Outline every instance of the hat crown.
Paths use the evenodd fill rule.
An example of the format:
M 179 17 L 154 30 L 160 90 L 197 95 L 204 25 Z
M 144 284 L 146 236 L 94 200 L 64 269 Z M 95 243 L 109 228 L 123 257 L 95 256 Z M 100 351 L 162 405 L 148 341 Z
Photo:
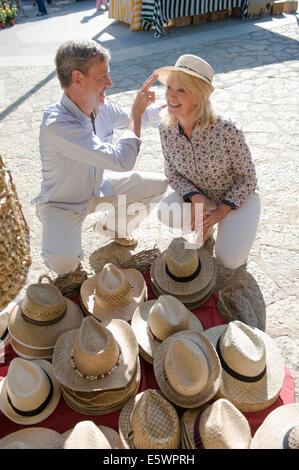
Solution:
M 210 373 L 208 360 L 200 345 L 187 338 L 180 338 L 182 339 L 177 339 L 170 343 L 165 355 L 165 360 L 164 365 L 166 374 L 170 384 L 176 392 L 184 396 L 193 396 L 202 392 L 208 384 Z
M 182 68 L 182 71 L 187 70 L 194 72 L 199 75 L 199 78 L 207 78 L 209 82 L 212 82 L 214 74 L 213 68 L 206 61 L 199 57 L 191 54 L 187 54 L 179 57 L 175 65 L 177 67 Z
M 45 373 L 41 367 L 33 361 L 28 361 L 21 358 L 14 358 L 10 364 L 7 375 L 7 382 L 6 386 L 9 397 L 14 407 L 24 412 L 33 410 L 39 407 L 46 399 L 49 393 L 50 387 L 50 383 Z
M 125 275 L 122 270 L 118 268 L 112 263 L 107 263 L 102 269 L 100 273 L 96 276 L 96 295 L 95 300 L 97 303 L 97 299 L 108 308 L 112 309 L 120 307 L 125 305 L 129 303 L 132 298 L 132 290 L 130 285 Z
M 25 316 L 36 321 L 51 321 L 60 317 L 66 311 L 66 301 L 58 287 L 51 284 L 41 283 L 36 283 L 28 286 L 25 297 L 22 302 L 22 310 Z
M 251 441 L 251 433 L 249 424 L 247 420 L 244 416 L 231 402 L 226 399 L 217 399 L 214 403 L 203 410 L 200 417 L 199 428 L 201 437 L 203 444 L 206 449 L 245 449 L 249 448 Z
M 134 444 L 136 448 L 178 448 L 180 440 L 180 432 L 179 419 L 175 409 L 158 391 L 149 389 L 144 392 L 134 408 L 132 413 L 131 422 L 132 427 Z
M 156 302 L 151 308 L 149 313 L 148 322 L 150 328 L 153 334 L 160 339 L 163 340 L 175 333 L 182 330 L 187 330 L 189 327 L 188 311 L 182 302 L 170 295 L 160 295 Z
M 106 373 L 114 367 L 118 360 L 120 352 L 118 344 L 113 335 L 106 327 L 102 326 L 100 322 L 89 315 L 88 317 L 84 318 L 73 346 L 73 356 L 76 367 L 83 375 L 90 376 L 95 376 Z
M 63 443 L 62 448 L 65 449 L 110 449 L 112 448 L 108 440 L 102 431 L 93 421 L 88 420 L 77 423 L 68 435 Z
M 239 321 L 234 321 L 229 323 L 226 329 L 221 336 L 219 345 L 222 357 L 228 366 L 234 371 L 242 375 L 250 377 L 254 377 L 262 373 L 266 365 L 266 352 L 264 343 L 262 339 L 258 334 L 258 330 Z
M 299 449 L 299 425 L 297 425 L 290 429 L 290 430 L 288 433 L 287 443 L 287 447 L 290 449 Z
M 171 242 L 169 246 L 166 251 L 165 258 L 166 264 L 169 272 L 173 275 L 177 277 L 187 277 L 193 275 L 196 271 L 198 267 L 199 263 L 198 252 L 194 249 L 184 249 L 185 240 L 182 238 L 174 238 Z

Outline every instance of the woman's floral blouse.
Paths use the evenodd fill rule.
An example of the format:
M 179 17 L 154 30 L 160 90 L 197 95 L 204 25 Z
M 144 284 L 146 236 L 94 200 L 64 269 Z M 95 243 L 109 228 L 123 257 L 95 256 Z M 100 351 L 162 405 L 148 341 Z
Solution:
M 167 127 L 161 123 L 159 127 L 162 149 L 164 156 L 164 171 L 171 187 L 186 199 L 193 193 L 200 193 L 218 204 L 223 202 L 235 209 L 239 207 L 245 199 L 257 192 L 257 182 L 255 166 L 252 160 L 250 151 L 245 141 L 244 135 L 236 123 L 222 117 L 218 116 L 206 131 L 201 131 L 196 127 L 193 132 L 190 141 L 179 124 Z

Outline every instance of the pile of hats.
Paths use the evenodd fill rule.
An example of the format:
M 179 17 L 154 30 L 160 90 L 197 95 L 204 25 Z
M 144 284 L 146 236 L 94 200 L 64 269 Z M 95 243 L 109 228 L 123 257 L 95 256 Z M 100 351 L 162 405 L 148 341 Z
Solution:
M 60 336 L 56 343 L 52 359 L 55 377 L 60 383 L 63 396 L 67 404 L 77 412 L 90 415 L 99 415 L 113 412 L 120 409 L 128 399 L 137 394 L 141 378 L 140 365 L 138 351 L 138 344 L 132 329 L 126 321 L 118 319 L 114 319 L 110 321 L 100 322 L 91 316 L 87 316 L 82 322 L 80 328 L 69 331 Z
M 5 346 L 10 342 L 10 335 L 8 327 L 8 322 L 9 314 L 11 309 L 15 304 L 15 302 L 10 302 L 8 306 L 1 311 L 0 312 L 0 362 L 3 355 Z
M 71 429 L 61 434 L 49 428 L 37 427 L 29 427 L 9 434 L 0 440 L 0 449 L 122 449 L 123 447 L 120 437 L 117 431 L 107 426 L 97 425 L 92 421 L 86 420 L 78 423 Z
M 51 359 L 54 349 L 57 340 L 62 333 L 80 326 L 83 318 L 82 312 L 76 303 L 64 296 L 57 287 L 52 284 L 39 282 L 29 285 L 26 291 L 25 297 L 17 303 L 10 313 L 8 321 L 8 327 L 10 335 L 10 340 L 13 350 L 21 357 L 28 359 Z
M 107 321 L 113 319 L 120 319 L 130 322 L 136 308 L 147 299 L 147 288 L 145 280 L 141 273 L 136 269 L 121 269 L 111 263 L 106 263 L 100 272 L 84 281 L 81 286 L 80 293 L 80 298 L 85 314 L 93 316 L 101 321 Z
M 173 239 L 166 250 L 153 261 L 150 272 L 152 289 L 157 297 L 162 294 L 169 294 L 174 296 L 189 308 L 192 309 L 200 307 L 211 295 L 215 286 L 216 280 L 216 265 L 213 256 L 203 247 L 196 249 L 187 247 L 185 239 L 181 237 Z

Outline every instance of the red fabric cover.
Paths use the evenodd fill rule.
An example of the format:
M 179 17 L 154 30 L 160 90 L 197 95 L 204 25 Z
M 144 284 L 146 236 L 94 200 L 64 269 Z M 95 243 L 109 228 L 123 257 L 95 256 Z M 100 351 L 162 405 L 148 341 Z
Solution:
M 49 428 L 62 433 L 73 427 L 79 422 L 85 420 L 92 420 L 95 424 L 109 426 L 118 431 L 118 422 L 120 410 L 113 413 L 98 416 L 81 414 L 71 409 L 61 396 L 59 404 L 55 411 L 45 420 L 35 425 Z M 287 368 L 285 366 L 285 380 L 280 395 L 274 404 L 266 409 L 258 412 L 243 413 L 247 419 L 250 425 L 252 436 L 270 412 L 279 406 L 290 403 L 294 403 L 294 380 Z M 199 308 L 193 311 L 193 312 L 201 322 L 204 330 L 225 323 L 216 307 L 217 300 L 217 296 L 214 292 L 207 301 Z M 159 389 L 153 370 L 153 366 L 140 357 L 141 369 L 141 382 L 139 392 L 143 391 L 149 388 Z M 0 410 L 0 438 L 10 433 L 26 427 L 10 421 Z M 5 363 L 0 365 L 0 381 L 6 376 L 9 364 L 13 358 L 18 356 L 14 352 L 10 344 L 5 347 Z M 156 298 L 151 289 L 149 272 L 143 274 L 148 286 L 148 300 Z M 73 299 L 80 307 L 80 302 L 79 297 Z M 185 410 L 179 409 L 179 415 Z

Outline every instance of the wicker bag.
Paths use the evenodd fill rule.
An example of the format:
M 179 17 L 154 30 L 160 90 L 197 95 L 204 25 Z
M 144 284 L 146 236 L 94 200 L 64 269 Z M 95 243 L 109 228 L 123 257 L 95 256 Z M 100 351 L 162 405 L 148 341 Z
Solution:
M 28 271 L 31 264 L 30 252 L 29 229 L 23 214 L 21 205 L 18 198 L 11 174 L 0 156 L 0 310 L 4 309 L 12 300 L 14 300 L 25 283 Z

